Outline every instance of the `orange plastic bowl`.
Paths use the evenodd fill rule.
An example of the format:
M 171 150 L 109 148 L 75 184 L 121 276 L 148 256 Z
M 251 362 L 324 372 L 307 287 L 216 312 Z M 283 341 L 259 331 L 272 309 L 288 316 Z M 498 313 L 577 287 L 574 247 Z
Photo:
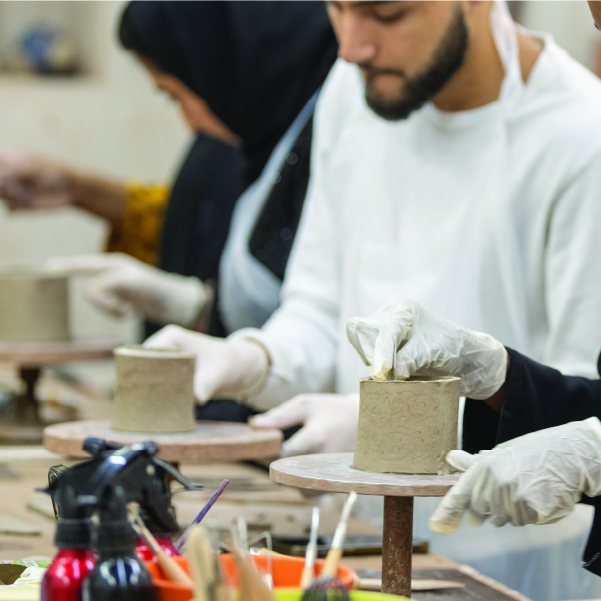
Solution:
M 273 555 L 272 560 L 274 588 L 299 588 L 301 575 L 304 564 L 304 558 L 279 555 Z M 193 589 L 184 585 L 175 583 L 167 579 L 164 573 L 155 561 L 147 561 L 146 565 L 151 574 L 153 582 L 157 589 L 158 601 L 188 601 L 193 598 Z M 220 560 L 226 582 L 231 586 L 238 587 L 238 579 L 233 558 L 230 554 L 220 554 Z M 358 575 L 349 568 L 341 565 L 338 570 L 338 576 L 350 590 L 358 584 Z M 261 572 L 267 572 L 269 558 L 265 555 L 252 555 L 253 560 Z M 175 557 L 175 559 L 186 572 L 190 573 L 187 557 Z M 324 560 L 316 560 L 315 573 L 319 576 L 324 564 Z

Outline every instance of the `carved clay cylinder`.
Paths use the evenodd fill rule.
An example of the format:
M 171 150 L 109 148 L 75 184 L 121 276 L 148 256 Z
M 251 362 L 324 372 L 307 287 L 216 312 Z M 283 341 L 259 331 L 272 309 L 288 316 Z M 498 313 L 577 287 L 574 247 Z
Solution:
M 114 414 L 111 426 L 113 430 L 161 434 L 190 432 L 195 429 L 193 384 L 195 367 L 195 354 L 181 350 L 146 349 L 140 346 L 123 346 L 114 350 L 116 377 L 116 386 Z
M 457 448 L 458 417 L 460 390 L 460 378 L 446 377 L 437 379 L 413 377 L 405 381 L 375 381 L 369 378 L 360 381 L 360 405 L 357 444 L 353 464 L 358 469 L 383 473 L 420 474 L 447 474 L 455 471 L 445 462 L 446 452 Z
M 69 280 L 67 275 L 49 273 L 40 268 L 14 268 L 0 270 L 0 341 L 15 342 L 44 342 L 69 340 L 70 336 L 69 309 Z

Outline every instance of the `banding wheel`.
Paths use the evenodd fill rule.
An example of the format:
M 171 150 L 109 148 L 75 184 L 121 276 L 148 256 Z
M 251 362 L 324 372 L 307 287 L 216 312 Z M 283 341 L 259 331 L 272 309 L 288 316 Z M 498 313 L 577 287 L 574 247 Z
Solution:
M 40 444 L 43 428 L 48 424 L 40 415 L 40 401 L 36 391 L 42 368 L 47 365 L 105 359 L 111 357 L 113 348 L 119 344 L 114 341 L 84 341 L 36 342 L 8 342 L 0 341 L 0 361 L 18 365 L 20 378 L 23 383 L 23 393 L 15 396 L 5 403 L 0 412 L 0 443 L 19 444 Z M 72 413 L 65 419 L 73 419 Z
M 414 497 L 442 497 L 458 480 L 458 475 L 416 475 L 386 474 L 362 471 L 353 467 L 353 453 L 330 453 L 286 458 L 273 462 L 270 467 L 270 476 L 274 481 L 296 487 L 331 492 L 347 493 L 354 490 L 359 494 L 384 496 L 384 519 L 382 561 L 382 592 L 403 596 L 411 598 L 411 581 L 413 514 Z

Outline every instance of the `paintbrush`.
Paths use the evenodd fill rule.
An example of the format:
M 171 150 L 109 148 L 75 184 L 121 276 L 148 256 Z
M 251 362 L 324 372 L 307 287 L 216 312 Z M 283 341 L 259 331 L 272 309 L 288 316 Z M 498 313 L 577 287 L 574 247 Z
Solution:
M 231 550 L 237 569 L 239 581 L 239 601 L 275 601 L 272 591 L 268 587 L 259 573 L 254 563 L 247 554 L 247 531 L 246 524 L 243 519 L 239 518 L 234 522 L 232 529 L 232 546 Z
M 145 541 L 147 545 L 155 555 L 160 566 L 170 580 L 177 583 L 192 587 L 194 584 L 192 580 L 179 564 L 165 553 L 155 538 L 145 526 L 137 510 L 133 515 L 132 524 L 136 531 Z
M 320 511 L 318 507 L 314 507 L 312 511 L 311 525 L 309 541 L 307 546 L 304 567 L 301 575 L 300 586 L 303 590 L 309 586 L 314 577 L 314 570 L 317 551 L 317 543 L 320 515 Z
M 173 546 L 179 551 L 182 549 L 186 541 L 187 536 L 191 527 L 201 522 L 211 508 L 229 484 L 229 480 L 225 479 L 218 488 L 207 503 L 177 541 Z
M 186 546 L 188 553 L 191 569 L 194 580 L 197 601 L 229 601 L 230 597 L 228 588 L 225 584 L 218 555 L 215 552 L 211 538 L 205 528 L 200 525 L 194 525 L 190 530 Z
M 301 601 L 348 601 L 349 597 L 348 591 L 344 583 L 337 576 L 339 563 L 342 556 L 344 541 L 346 534 L 347 526 L 352 508 L 357 498 L 357 493 L 352 491 L 348 496 L 343 508 L 341 516 L 335 532 L 331 548 L 328 552 L 323 570 L 321 572 L 319 577 L 314 579 L 309 588 L 304 591 Z

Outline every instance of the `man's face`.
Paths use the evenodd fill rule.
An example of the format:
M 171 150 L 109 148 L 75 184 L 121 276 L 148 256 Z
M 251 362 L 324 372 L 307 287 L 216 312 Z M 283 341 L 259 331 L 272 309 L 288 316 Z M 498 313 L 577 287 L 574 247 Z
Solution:
M 339 56 L 348 62 L 358 64 L 365 81 L 367 104 L 381 117 L 391 120 L 405 119 L 439 92 L 461 65 L 468 45 L 468 31 L 461 2 L 438 2 L 402 1 L 397 2 L 359 1 L 329 1 L 327 5 L 329 14 L 340 44 Z

